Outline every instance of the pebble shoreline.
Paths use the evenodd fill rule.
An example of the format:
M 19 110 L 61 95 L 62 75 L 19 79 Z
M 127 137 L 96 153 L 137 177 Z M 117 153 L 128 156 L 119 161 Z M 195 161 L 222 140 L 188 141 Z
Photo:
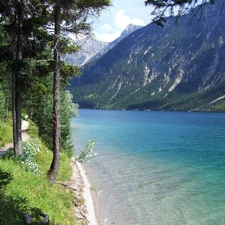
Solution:
M 81 164 L 74 159 L 76 158 L 72 158 L 71 166 L 72 168 L 72 175 L 70 181 L 66 182 L 66 184 L 74 190 L 75 202 L 74 201 L 75 207 L 75 216 L 77 220 L 81 225 L 83 221 L 84 222 L 89 225 L 99 225 L 97 219 L 95 212 L 95 209 L 91 193 L 91 187 L 89 182 L 85 171 Z M 79 202 L 83 202 L 80 205 Z

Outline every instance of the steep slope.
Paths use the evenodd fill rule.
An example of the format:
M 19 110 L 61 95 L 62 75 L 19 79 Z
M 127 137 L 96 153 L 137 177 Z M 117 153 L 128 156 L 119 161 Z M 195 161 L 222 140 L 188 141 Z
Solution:
M 189 25 L 190 15 L 185 16 L 179 20 L 178 25 L 176 25 L 173 18 L 168 18 L 167 23 L 164 29 L 151 23 L 145 27 L 134 32 L 125 38 L 93 64 L 89 64 L 84 67 L 82 76 L 72 80 L 70 90 L 74 96 L 74 100 L 79 103 L 81 107 L 96 108 L 127 109 L 179 110 L 212 110 L 217 111 L 225 110 L 224 104 L 225 86 L 225 64 L 224 60 L 225 52 L 225 31 L 224 27 L 225 21 L 225 15 L 220 12 L 222 7 L 218 3 L 213 6 L 208 4 L 202 14 L 200 22 L 195 20 Z
M 94 61 L 102 56 L 108 51 L 114 47 L 118 43 L 127 36 L 136 30 L 141 28 L 141 26 L 130 24 L 126 27 L 126 28 L 121 34 L 119 38 L 112 42 L 105 42 L 99 41 L 91 37 L 92 38 L 85 38 L 79 41 L 78 43 L 81 47 L 79 51 L 74 54 L 67 54 L 65 57 L 65 61 L 70 64 L 77 65 L 83 65 L 88 62 Z
M 79 41 L 78 44 L 79 45 L 81 46 L 80 50 L 74 54 L 67 54 L 64 59 L 67 63 L 75 65 L 84 65 L 88 60 L 107 46 L 109 45 L 109 43 L 96 40 L 92 38 L 87 38 L 89 39 L 84 39 Z
M 103 56 L 103 55 L 111 49 L 113 48 L 121 41 L 126 37 L 135 31 L 142 28 L 142 26 L 131 24 L 129 24 L 117 39 L 110 43 L 96 54 L 87 62 L 91 62 L 96 60 Z

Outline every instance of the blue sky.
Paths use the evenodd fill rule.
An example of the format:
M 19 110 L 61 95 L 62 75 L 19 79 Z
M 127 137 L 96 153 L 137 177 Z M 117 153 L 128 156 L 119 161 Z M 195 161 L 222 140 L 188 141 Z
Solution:
M 151 14 L 151 7 L 146 7 L 144 3 L 144 0 L 112 0 L 112 2 L 113 6 L 110 7 L 102 12 L 100 17 L 95 21 L 93 25 L 95 38 L 102 41 L 110 42 L 114 40 L 119 37 L 121 33 L 126 27 L 130 23 L 144 26 L 151 22 L 152 17 Z

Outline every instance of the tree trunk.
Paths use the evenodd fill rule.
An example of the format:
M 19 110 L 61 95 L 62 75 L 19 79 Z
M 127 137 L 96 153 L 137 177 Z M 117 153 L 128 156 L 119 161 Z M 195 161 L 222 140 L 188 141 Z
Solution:
M 22 59 L 22 31 L 23 13 L 23 9 L 20 1 L 17 1 L 16 9 L 18 18 L 17 28 L 16 30 L 17 34 L 16 53 L 16 57 L 15 62 L 16 60 L 15 70 L 13 71 L 12 84 L 12 92 L 13 98 L 12 96 L 13 106 L 13 124 L 14 152 L 17 156 L 18 155 L 22 154 L 22 143 L 21 122 L 21 106 L 20 79 L 22 67 L 20 63 L 21 63 Z
M 60 16 L 61 4 L 60 0 L 55 0 L 55 29 L 54 50 L 54 58 L 55 66 L 53 90 L 53 96 L 54 100 L 53 105 L 53 158 L 50 169 L 48 172 L 49 178 L 49 184 L 52 185 L 55 183 L 59 168 L 60 160 L 60 107 Z
M 13 128 L 13 140 L 14 152 L 15 156 L 17 153 L 16 149 L 17 143 L 17 137 L 16 126 L 17 128 L 16 123 L 17 125 L 16 120 L 16 113 L 15 98 L 16 94 L 14 93 L 16 92 L 15 89 L 16 84 L 15 79 L 16 81 L 15 76 L 15 70 L 13 70 L 12 73 L 12 112 Z M 13 63 L 15 62 L 13 59 Z
M 10 99 L 10 95 L 11 91 L 9 86 L 10 86 L 9 82 L 10 83 L 9 81 L 7 84 L 8 85 L 7 88 L 6 100 L 5 107 L 5 122 L 7 123 L 8 122 L 9 114 L 9 106 L 10 102 L 9 104 Z

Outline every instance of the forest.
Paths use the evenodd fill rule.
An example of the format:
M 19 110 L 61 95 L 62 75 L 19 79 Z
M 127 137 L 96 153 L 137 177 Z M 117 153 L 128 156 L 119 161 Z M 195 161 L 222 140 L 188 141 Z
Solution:
M 18 155 L 22 154 L 21 125 L 22 115 L 27 115 L 38 127 L 38 132 L 41 137 L 47 144 L 49 148 L 53 150 L 54 156 L 49 172 L 49 182 L 53 184 L 56 178 L 59 162 L 59 153 L 61 148 L 69 152 L 73 151 L 70 129 L 70 119 L 75 115 L 78 106 L 72 102 L 72 97 L 65 87 L 68 83 L 70 77 L 80 75 L 79 68 L 65 63 L 61 58 L 67 53 L 74 52 L 79 49 L 76 40 L 72 40 L 68 35 L 72 33 L 75 37 L 80 35 L 91 36 L 91 17 L 97 17 L 102 9 L 103 11 L 111 2 L 106 0 L 88 1 L 75 1 L 45 0 L 41 1 L 13 0 L 7 1 L 3 0 L 0 4 L 0 80 L 0 107 L 1 113 L 0 117 L 1 121 L 7 122 L 11 113 L 13 120 L 13 133 L 14 153 Z

